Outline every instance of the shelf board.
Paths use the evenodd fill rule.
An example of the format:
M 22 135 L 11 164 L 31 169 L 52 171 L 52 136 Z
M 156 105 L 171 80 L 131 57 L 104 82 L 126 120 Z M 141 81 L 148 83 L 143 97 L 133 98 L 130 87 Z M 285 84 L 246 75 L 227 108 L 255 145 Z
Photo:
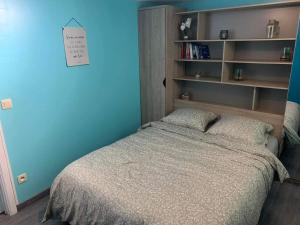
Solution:
M 173 78 L 173 80 L 182 81 L 198 82 L 207 83 L 213 83 L 229 85 L 233 85 L 250 87 L 254 87 L 272 89 L 284 90 L 288 90 L 288 84 L 287 82 L 269 81 L 249 80 L 238 81 L 232 80 L 221 82 L 220 78 L 211 76 L 209 77 L 202 77 L 198 79 L 193 76 L 177 76 Z
M 221 78 L 215 77 L 202 77 L 198 79 L 193 76 L 176 76 L 178 77 L 174 77 L 173 80 L 184 81 L 198 82 L 213 83 L 221 83 Z
M 194 59 L 178 59 L 174 61 L 181 62 L 197 62 L 212 63 L 221 63 L 223 62 L 222 59 L 204 59 L 200 60 Z
M 248 38 L 246 39 L 228 39 L 224 40 L 218 39 L 208 39 L 190 40 L 176 40 L 175 43 L 193 43 L 210 42 L 268 42 L 285 41 L 296 41 L 296 38 L 274 38 L 270 39 L 264 38 Z
M 268 42 L 285 41 L 294 41 L 297 39 L 295 38 L 271 38 L 273 39 L 269 38 L 270 39 L 266 38 L 249 38 L 245 39 L 228 39 L 224 41 L 229 42 Z
M 245 64 L 258 64 L 275 65 L 292 65 L 292 62 L 288 61 L 268 61 L 264 60 L 266 61 L 249 60 L 226 60 L 223 62 L 228 63 Z
M 284 90 L 288 90 L 288 84 L 287 82 L 269 81 L 250 80 L 237 81 L 233 80 L 229 80 L 229 81 L 222 82 L 226 84 L 227 84 L 243 86 L 255 87 L 262 88 L 275 89 Z
M 209 42 L 223 42 L 226 40 L 214 39 L 201 39 L 197 40 L 176 40 L 175 43 L 194 43 Z

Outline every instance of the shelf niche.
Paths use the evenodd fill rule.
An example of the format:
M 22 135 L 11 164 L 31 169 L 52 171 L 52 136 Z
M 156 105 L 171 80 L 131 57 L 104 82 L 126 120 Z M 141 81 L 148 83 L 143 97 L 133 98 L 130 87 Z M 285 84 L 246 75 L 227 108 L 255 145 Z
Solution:
M 181 87 L 183 92 L 188 92 L 191 96 L 191 100 L 196 101 L 211 103 L 235 107 L 250 110 L 252 109 L 253 95 L 253 87 L 242 87 L 238 86 L 224 85 L 209 83 L 200 83 L 202 82 L 197 83 L 193 82 L 183 81 Z
M 283 115 L 286 107 L 287 91 L 281 90 L 268 89 L 260 88 L 256 88 L 255 92 L 256 92 L 254 97 L 253 110 L 263 112 L 275 114 Z
M 184 49 L 185 49 L 187 44 L 198 45 L 198 46 L 203 45 L 207 45 L 209 49 L 210 55 L 210 59 L 203 59 L 203 61 L 207 60 L 208 61 L 215 60 L 219 60 L 221 63 L 223 59 L 223 54 L 224 42 L 205 42 L 195 41 L 193 42 L 185 41 L 183 42 L 178 42 L 178 45 L 180 45 L 179 50 L 179 55 L 181 55 L 181 50 Z M 186 60 L 185 54 L 183 58 L 180 58 L 180 60 Z M 193 59 L 196 60 L 198 59 Z M 185 45 L 185 48 L 184 47 Z
M 207 63 L 200 63 L 202 64 L 196 63 L 185 63 L 185 74 L 183 75 L 191 76 L 195 76 L 193 75 L 198 74 L 205 78 L 206 77 L 210 77 L 218 79 L 220 81 L 221 81 L 222 67 L 222 63 L 217 63 L 213 64 Z
M 244 64 L 240 64 L 224 63 L 223 67 L 223 71 L 222 82 L 233 82 L 241 85 L 243 84 L 248 85 L 253 84 L 253 86 L 260 87 L 285 89 L 287 91 L 290 79 L 291 67 L 274 65 L 262 65 L 258 64 L 256 65 Z M 243 73 L 242 75 L 244 80 L 242 81 L 234 81 L 234 71 L 238 68 L 242 69 Z
M 266 64 L 269 62 L 278 62 L 278 64 L 283 63 L 291 63 L 291 61 L 286 62 L 284 61 L 280 61 L 281 54 L 284 47 L 289 47 L 294 49 L 295 45 L 295 40 L 289 41 L 285 41 L 279 40 L 277 41 L 229 41 L 225 42 L 225 46 L 226 52 L 225 56 L 224 61 L 241 61 L 245 62 L 250 61 L 266 62 Z
M 198 12 L 198 16 L 200 23 L 198 20 L 198 37 L 202 39 L 219 39 L 220 30 L 225 29 L 230 30 L 230 39 L 261 39 L 266 38 L 266 26 L 269 19 L 275 19 L 280 21 L 280 33 L 279 38 L 285 38 L 296 37 L 297 33 L 300 6 L 289 6 L 287 7 L 257 8 L 255 9 L 241 9 L 226 11 L 214 11 Z M 202 18 L 203 23 L 202 24 L 200 18 Z M 202 26 L 204 22 L 205 26 Z

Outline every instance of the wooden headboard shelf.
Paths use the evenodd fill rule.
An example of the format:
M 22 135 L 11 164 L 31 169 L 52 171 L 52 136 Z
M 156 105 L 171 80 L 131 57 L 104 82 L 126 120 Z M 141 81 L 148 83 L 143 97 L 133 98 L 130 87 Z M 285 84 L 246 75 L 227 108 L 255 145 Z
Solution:
M 169 69 L 166 75 L 167 82 L 166 91 L 166 115 L 177 108 L 186 107 L 202 108 L 220 113 L 228 113 L 246 116 L 271 123 L 275 128 L 275 136 L 280 137 L 282 133 L 282 128 L 293 61 L 280 61 L 280 57 L 284 47 L 295 48 L 296 37 L 299 20 L 300 2 L 289 1 L 277 4 L 263 4 L 217 10 L 205 10 L 175 13 L 173 22 L 173 33 L 169 33 L 168 41 L 173 40 L 168 45 L 167 50 L 172 57 L 167 65 Z M 208 45 L 210 52 L 210 59 L 196 59 L 182 58 L 181 48 L 188 43 Z M 269 19 L 277 19 L 280 23 L 280 35 L 276 38 L 270 39 L 266 38 L 266 26 Z M 190 40 L 183 40 L 178 29 L 180 22 L 189 17 L 193 17 Z M 230 32 L 230 38 L 226 40 L 219 40 L 219 31 L 227 28 Z M 234 72 L 236 68 L 242 69 L 244 80 L 240 81 L 234 80 Z M 190 96 L 190 101 L 181 100 L 180 95 L 187 92 Z M 203 75 L 199 78 L 194 77 L 197 73 Z

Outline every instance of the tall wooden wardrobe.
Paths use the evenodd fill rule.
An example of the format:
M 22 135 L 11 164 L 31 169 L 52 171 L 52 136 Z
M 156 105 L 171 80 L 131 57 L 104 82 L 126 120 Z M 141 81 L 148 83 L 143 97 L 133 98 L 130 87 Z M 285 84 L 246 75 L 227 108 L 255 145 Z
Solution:
M 174 51 L 175 32 L 174 25 L 174 14 L 178 11 L 175 7 L 169 6 L 157 6 L 159 7 L 144 8 L 139 10 L 139 44 L 140 66 L 141 109 L 142 124 L 152 121 L 155 121 L 160 119 L 168 112 L 172 110 L 172 106 L 166 104 L 166 98 L 172 94 L 168 87 L 174 81 L 171 79 L 172 73 L 172 64 L 174 60 L 174 55 L 172 51 Z

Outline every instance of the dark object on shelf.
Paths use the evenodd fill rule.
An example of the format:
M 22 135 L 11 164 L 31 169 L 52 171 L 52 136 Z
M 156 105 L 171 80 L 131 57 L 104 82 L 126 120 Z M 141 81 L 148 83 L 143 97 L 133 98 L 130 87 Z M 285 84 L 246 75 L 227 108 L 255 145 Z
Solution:
M 186 100 L 190 100 L 190 94 L 187 92 L 186 91 L 185 93 L 181 94 L 180 98 L 181 96 L 181 99 Z
M 190 60 L 197 59 L 210 59 L 210 52 L 209 47 L 208 45 L 204 45 L 191 43 L 183 43 L 181 47 L 181 59 L 192 59 Z
M 192 33 L 191 29 L 187 29 L 181 32 L 181 39 L 186 40 L 192 39 L 191 36 L 192 38 Z
M 242 81 L 243 80 L 243 76 L 242 73 L 243 75 L 243 70 L 240 68 L 236 68 L 234 72 L 234 80 L 238 81 Z
M 200 59 L 210 59 L 210 53 L 209 46 L 207 45 L 200 45 Z
M 221 40 L 225 40 L 229 38 L 229 30 L 221 30 L 219 36 L 219 37 Z
M 201 71 L 199 74 L 198 72 L 195 76 L 196 79 L 201 79 L 202 76 L 203 78 L 203 73 Z
M 272 19 L 274 20 L 269 20 L 267 26 L 266 30 L 267 34 L 267 38 L 278 38 L 280 30 L 279 23 L 279 21 Z
M 282 51 L 282 54 L 280 58 L 281 61 L 291 61 L 292 57 L 292 48 L 290 47 L 284 47 Z
M 192 22 L 192 18 L 187 18 L 186 20 L 182 22 L 180 26 L 180 30 L 182 35 L 182 39 L 187 40 L 190 38 L 191 38 L 192 34 L 191 29 Z

